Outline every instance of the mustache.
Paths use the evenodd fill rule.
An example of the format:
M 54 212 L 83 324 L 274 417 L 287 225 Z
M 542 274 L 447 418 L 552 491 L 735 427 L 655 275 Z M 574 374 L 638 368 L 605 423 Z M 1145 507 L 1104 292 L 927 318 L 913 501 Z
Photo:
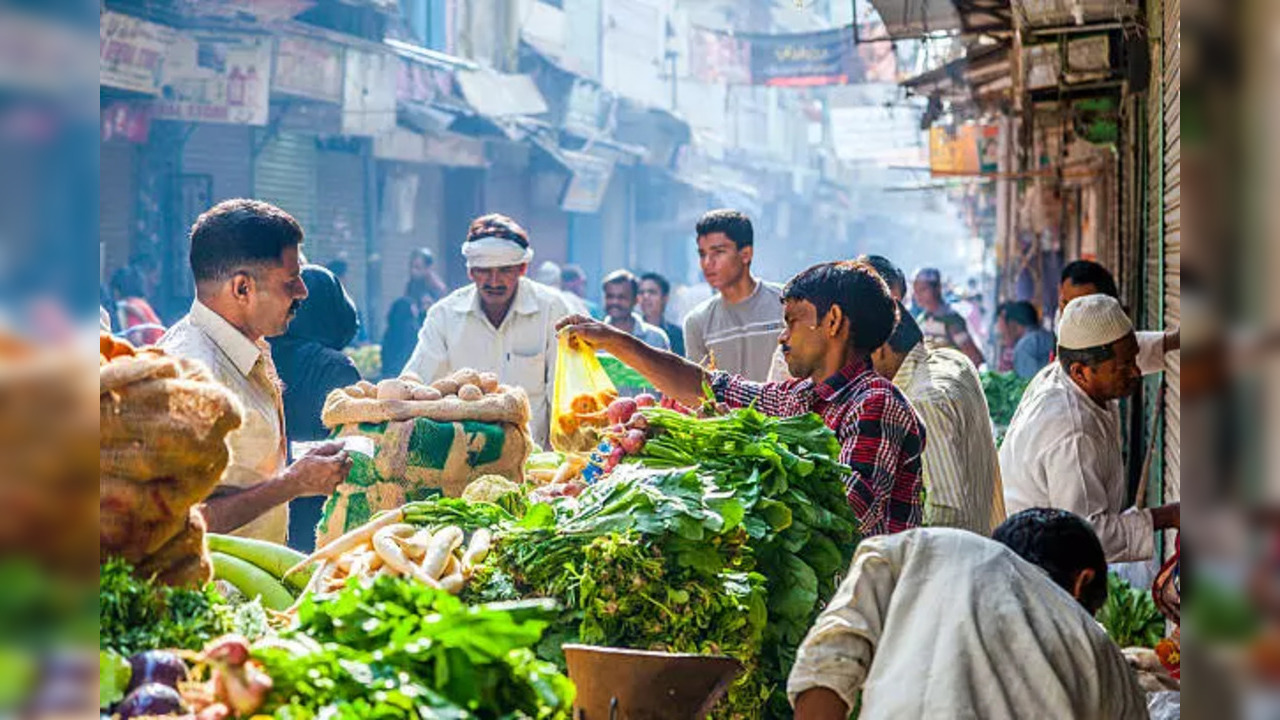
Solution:
M 508 290 L 508 286 L 504 285 L 492 285 L 486 284 L 481 286 L 481 290 L 487 292 L 504 292 Z
M 289 309 L 289 314 L 296 314 L 302 304 L 302 300 L 295 300 L 291 302 Z

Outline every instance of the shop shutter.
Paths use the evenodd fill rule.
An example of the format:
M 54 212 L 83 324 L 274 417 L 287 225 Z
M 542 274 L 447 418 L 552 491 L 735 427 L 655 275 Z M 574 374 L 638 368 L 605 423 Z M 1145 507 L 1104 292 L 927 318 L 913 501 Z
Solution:
M 1163 182 L 1162 213 L 1163 225 L 1164 327 L 1180 326 L 1180 10 L 1180 0 L 1166 0 L 1163 4 L 1163 52 L 1161 92 L 1163 133 L 1162 162 Z M 1164 500 L 1173 501 L 1180 498 L 1180 356 L 1173 352 L 1165 377 Z
M 211 203 L 233 198 L 252 197 L 252 128 L 238 125 L 197 124 L 183 147 L 182 175 L 209 175 L 212 182 Z
M 99 238 L 102 246 L 103 282 L 108 281 L 115 270 L 126 265 L 132 251 L 133 223 L 136 193 L 136 163 L 139 145 L 122 142 L 103 142 L 100 149 Z
M 359 153 L 321 150 L 316 155 L 317 200 L 315 221 L 308 231 L 308 254 L 313 262 L 324 263 L 344 253 L 349 263 L 349 270 L 345 280 L 347 291 L 357 303 L 367 330 L 381 331 L 381 314 L 386 312 L 369 299 L 368 255 L 369 249 L 366 244 L 366 219 L 364 158 Z
M 254 198 L 274 204 L 288 212 L 301 224 L 308 235 L 315 221 L 316 193 L 316 148 L 314 136 L 287 132 L 280 132 L 264 140 L 265 131 L 257 130 L 257 142 L 262 144 L 254 166 Z

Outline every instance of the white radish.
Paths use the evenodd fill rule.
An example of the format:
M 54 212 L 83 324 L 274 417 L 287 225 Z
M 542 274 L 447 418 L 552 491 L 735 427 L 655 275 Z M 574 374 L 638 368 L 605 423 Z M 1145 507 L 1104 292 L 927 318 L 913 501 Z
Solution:
M 440 578 L 452 553 L 462 544 L 464 535 L 462 530 L 456 526 L 448 526 L 433 535 L 430 546 L 420 566 L 423 573 L 433 578 Z
M 490 531 L 484 528 L 479 528 L 473 534 L 468 547 L 462 558 L 463 564 L 467 566 L 474 566 L 483 561 L 491 549 L 492 543 L 492 536 Z
M 400 522 L 403 518 L 403 510 L 397 509 L 377 516 L 366 524 L 351 530 L 327 544 L 285 572 L 282 577 L 287 577 L 318 560 L 331 559 L 368 542 L 379 529 Z
M 375 552 L 379 555 L 386 564 L 399 573 L 416 579 L 434 587 L 439 587 L 435 576 L 426 574 L 406 556 L 398 541 L 411 536 L 417 531 L 415 527 L 405 524 L 397 524 L 382 528 L 374 535 L 373 544 Z
M 429 530 L 424 528 L 418 531 L 401 543 L 406 556 L 412 561 L 419 564 L 425 556 L 430 544 L 432 534 Z
M 465 584 L 465 579 L 461 572 L 457 572 L 441 578 L 440 583 L 440 587 L 451 594 L 456 595 L 459 593 Z

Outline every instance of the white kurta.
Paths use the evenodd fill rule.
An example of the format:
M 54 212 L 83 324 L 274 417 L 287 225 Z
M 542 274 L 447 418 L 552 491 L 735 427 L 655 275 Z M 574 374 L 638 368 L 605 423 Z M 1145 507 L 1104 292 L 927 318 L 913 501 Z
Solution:
M 801 645 L 786 688 L 792 701 L 806 690 L 821 686 L 835 692 L 852 708 L 861 689 L 862 720 L 917 718 L 1020 718 L 1090 720 L 1127 720 L 1147 717 L 1144 696 L 1118 648 L 1082 606 L 1043 572 L 1002 545 L 969 532 L 947 528 L 925 528 L 862 540 L 848 575 Z
M 464 367 L 497 373 L 502 383 L 522 387 L 528 394 L 531 406 L 530 430 L 535 442 L 547 446 L 551 393 L 554 377 L 557 341 L 555 324 L 570 312 L 559 292 L 521 277 L 512 305 L 499 327 L 495 328 L 482 311 L 475 285 L 470 285 L 455 291 L 431 307 L 420 331 L 416 347 L 404 369 L 414 371 L 427 383 Z
M 1000 464 L 1007 512 L 1011 515 L 1031 507 L 1052 507 L 1068 510 L 1090 520 L 1110 563 L 1145 560 L 1153 556 L 1154 528 L 1150 510 L 1125 509 L 1127 487 L 1122 451 L 1118 400 L 1100 406 L 1085 394 L 1056 361 L 1041 371 L 1023 396 L 1000 449 Z

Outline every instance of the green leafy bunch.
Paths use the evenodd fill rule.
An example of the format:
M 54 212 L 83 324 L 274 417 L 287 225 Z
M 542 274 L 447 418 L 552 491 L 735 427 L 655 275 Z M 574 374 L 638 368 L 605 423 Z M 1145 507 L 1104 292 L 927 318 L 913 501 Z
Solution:
M 200 649 L 210 640 L 236 629 L 234 612 L 222 602 L 222 597 L 209 585 L 200 590 L 171 587 L 135 577 L 131 565 L 121 558 L 111 558 L 101 566 L 99 599 L 100 649 L 113 651 L 126 657 L 143 650 L 154 649 Z
M 1115 573 L 1110 573 L 1107 580 L 1108 590 L 1107 600 L 1096 616 L 1114 642 L 1121 647 L 1132 647 L 1136 646 L 1152 648 L 1164 637 L 1165 622 L 1149 592 L 1133 588 L 1129 583 Z
M 569 718 L 574 694 L 572 683 L 551 664 L 537 658 L 532 650 L 558 611 L 551 600 L 469 606 L 449 594 L 409 580 L 382 576 L 372 583 L 353 581 L 335 595 L 316 602 L 308 597 L 299 607 L 296 622 L 275 641 L 259 644 L 253 653 L 274 681 L 265 709 L 281 720 L 309 720 L 313 718 L 438 718 L 488 720 L 557 720 Z
M 991 419 L 995 425 L 1002 428 L 1008 426 L 1030 381 L 1012 372 L 999 372 L 983 371 L 980 376 Z

